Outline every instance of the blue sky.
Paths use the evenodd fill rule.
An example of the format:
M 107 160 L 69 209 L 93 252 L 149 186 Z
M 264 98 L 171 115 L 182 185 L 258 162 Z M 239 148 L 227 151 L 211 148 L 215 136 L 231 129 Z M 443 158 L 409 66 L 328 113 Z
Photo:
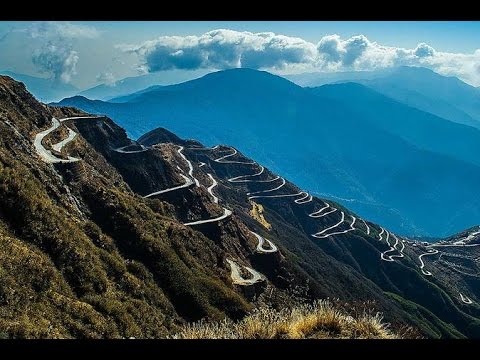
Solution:
M 255 67 L 278 73 L 295 73 L 309 71 L 337 71 L 370 70 L 401 65 L 425 66 L 443 74 L 455 76 L 476 86 L 480 85 L 480 45 L 480 22 L 69 22 L 46 23 L 32 22 L 0 22 L 0 69 L 37 76 L 52 77 L 62 82 L 68 82 L 80 88 L 85 88 L 103 82 L 113 83 L 115 80 L 148 72 L 162 72 L 174 82 L 176 73 L 193 73 L 233 67 Z M 232 30 L 228 32 L 211 32 L 218 29 Z M 267 32 L 275 35 L 261 35 Z

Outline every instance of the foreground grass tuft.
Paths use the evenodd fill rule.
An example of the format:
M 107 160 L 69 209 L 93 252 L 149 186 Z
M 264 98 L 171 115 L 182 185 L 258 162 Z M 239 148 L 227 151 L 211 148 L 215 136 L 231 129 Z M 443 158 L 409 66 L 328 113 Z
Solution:
M 355 318 L 335 308 L 329 301 L 322 300 L 311 304 L 305 304 L 289 309 L 285 309 L 278 311 L 267 307 L 259 308 L 239 322 L 234 322 L 227 319 L 220 322 L 210 322 L 202 321 L 186 325 L 174 338 L 184 339 L 273 339 L 340 338 L 369 338 L 386 339 L 401 338 L 401 336 L 390 331 L 387 324 L 383 323 L 380 315 L 363 314 Z

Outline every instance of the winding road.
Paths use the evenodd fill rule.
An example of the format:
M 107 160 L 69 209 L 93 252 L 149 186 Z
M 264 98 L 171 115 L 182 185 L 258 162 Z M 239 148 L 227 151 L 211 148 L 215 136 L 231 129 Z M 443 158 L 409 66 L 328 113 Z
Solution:
M 232 211 L 228 209 L 224 208 L 223 207 L 224 212 L 221 216 L 214 218 L 204 220 L 200 220 L 186 223 L 184 223 L 184 225 L 189 226 L 199 225 L 207 223 L 217 222 L 222 220 L 232 215 Z
M 435 249 L 429 249 L 427 253 L 421 254 L 418 258 L 421 264 L 420 267 L 422 273 L 427 276 L 432 276 L 432 273 L 428 271 L 424 270 L 425 265 L 422 259 L 423 256 L 436 255 L 439 251 Z
M 244 164 L 250 165 L 257 164 L 254 162 L 247 162 L 226 160 L 226 162 L 225 159 L 233 156 L 237 154 L 238 152 L 235 148 L 229 147 L 232 151 L 233 149 L 233 153 L 225 155 L 219 158 L 213 160 L 218 163 L 225 163 Z
M 343 211 L 341 211 L 341 220 L 337 223 L 334 225 L 324 229 L 321 231 L 311 235 L 312 237 L 319 238 L 325 238 L 330 236 L 344 234 L 357 229 L 354 227 L 356 220 L 355 216 L 350 215 L 352 219 L 349 229 L 341 231 L 335 232 L 333 232 L 325 234 L 327 231 L 335 229 L 345 221 L 345 215 Z
M 179 175 L 185 180 L 185 183 L 181 185 L 173 187 L 158 191 L 152 193 L 145 196 L 143 197 L 146 198 L 147 198 L 162 194 L 169 192 L 178 190 L 184 188 L 186 188 L 192 185 L 193 185 L 193 181 L 188 177 L 182 174 Z
M 207 175 L 212 181 L 212 185 L 210 185 L 207 189 L 207 190 L 212 197 L 213 198 L 213 202 L 218 204 L 218 197 L 214 195 L 212 191 L 214 187 L 215 187 L 219 184 L 218 183 L 214 178 L 211 173 L 207 173 Z
M 145 145 L 141 145 L 140 144 L 141 148 L 140 150 L 123 150 L 126 148 L 133 145 L 133 144 L 121 147 L 112 150 L 119 153 L 130 154 L 137 153 L 141 153 L 150 150 L 150 148 L 143 146 Z
M 233 283 L 239 285 L 243 286 L 247 286 L 252 285 L 258 282 L 265 280 L 265 277 L 260 273 L 253 269 L 249 267 L 245 266 L 244 267 L 252 276 L 252 278 L 248 279 L 243 278 L 240 268 L 233 260 L 228 259 L 226 260 L 229 265 L 231 269 L 231 276 Z
M 281 183 L 280 185 L 276 187 L 271 189 L 258 191 L 254 192 L 248 192 L 247 195 L 248 196 L 257 194 L 266 193 L 272 192 L 278 190 L 283 187 L 286 183 L 285 179 L 283 178 L 281 178 Z M 249 199 L 251 198 L 250 196 Z
M 461 292 L 460 295 L 461 301 L 465 303 L 466 304 L 471 304 L 473 303 L 471 299 L 466 296 L 464 296 Z
M 261 175 L 264 171 L 264 167 L 260 165 L 260 171 L 256 173 L 249 175 L 244 175 L 235 177 L 228 179 L 229 182 L 234 183 L 254 182 L 261 183 L 265 183 L 272 182 L 280 178 L 281 177 L 277 176 L 271 179 L 264 180 L 246 179 L 247 178 L 256 177 Z
M 391 257 L 391 256 L 386 257 L 385 254 L 393 250 L 395 250 L 391 245 L 388 240 L 389 240 L 389 232 L 387 231 L 383 228 L 380 229 L 382 230 L 379 234 L 379 240 L 381 241 L 383 240 L 382 236 L 385 232 L 386 233 L 386 237 L 385 240 L 388 245 L 390 248 L 386 251 L 382 252 L 380 255 L 381 260 L 386 261 L 392 262 L 394 261 Z
M 337 211 L 337 209 L 332 207 L 329 203 L 325 202 L 323 202 L 327 205 L 322 208 L 321 209 L 310 214 L 308 216 L 312 218 L 320 218 Z M 324 213 L 322 213 L 324 209 L 325 210 L 329 208 L 333 209 L 332 210 Z
M 74 140 L 77 135 L 77 133 L 69 128 L 67 128 L 68 132 L 68 137 L 58 143 L 52 145 L 52 149 L 58 152 L 62 152 L 61 151 L 65 145 Z
M 300 192 L 306 195 L 305 196 L 299 199 L 294 200 L 295 203 L 298 204 L 304 204 L 312 201 L 313 200 L 313 196 L 308 194 L 307 192 Z
M 361 219 L 361 220 L 365 226 L 366 228 L 366 234 L 369 235 L 370 235 L 370 228 L 367 223 L 366 223 L 364 219 Z
M 256 249 L 257 252 L 264 253 L 273 253 L 278 251 L 278 248 L 269 240 L 264 238 L 258 234 L 252 231 L 249 231 L 257 238 L 258 242 Z M 266 241 L 270 247 L 270 249 L 265 249 L 263 246 Z
M 192 164 L 186 157 L 183 153 L 184 148 L 183 146 L 179 146 L 179 148 L 177 151 L 182 158 L 187 162 L 189 170 L 188 173 L 189 176 L 194 180 L 196 187 L 199 187 L 200 185 L 198 179 L 196 179 L 193 175 L 193 166 Z
M 48 163 L 69 163 L 74 162 L 82 160 L 80 159 L 68 156 L 68 159 L 63 159 L 56 156 L 49 150 L 44 147 L 42 143 L 43 139 L 51 133 L 61 126 L 62 123 L 69 120 L 84 119 L 89 119 L 100 118 L 97 116 L 80 116 L 78 117 L 69 117 L 58 120 L 54 117 L 52 117 L 52 123 L 51 127 L 45 130 L 40 132 L 35 136 L 34 143 L 35 150 L 42 160 Z M 74 131 L 67 127 L 69 131 L 68 137 L 56 144 L 52 145 L 52 149 L 56 151 L 60 151 L 61 149 L 75 138 L 77 134 Z
M 385 260 L 388 261 L 393 261 L 392 257 L 393 258 L 403 258 L 404 256 L 403 252 L 404 246 L 403 242 L 399 240 L 399 239 L 396 235 L 392 233 L 392 235 L 396 240 L 394 245 L 388 250 L 382 253 L 382 257 L 381 255 L 382 261 L 385 257 L 385 254 L 389 253 L 387 252 L 395 251 L 395 250 L 399 251 L 399 254 L 388 255 L 388 258 L 391 260 Z M 402 245 L 402 249 L 400 250 L 397 249 L 397 247 L 400 242 Z M 388 238 L 389 233 L 387 230 L 387 238 L 386 240 L 389 245 Z

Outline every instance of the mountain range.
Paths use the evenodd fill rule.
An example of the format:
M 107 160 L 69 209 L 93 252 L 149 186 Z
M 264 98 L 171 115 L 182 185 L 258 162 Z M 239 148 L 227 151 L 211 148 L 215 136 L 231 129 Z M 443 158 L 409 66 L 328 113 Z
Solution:
M 320 338 L 345 336 L 348 327 L 352 337 L 381 337 L 479 338 L 480 334 L 478 259 L 480 255 L 480 227 L 469 228 L 434 244 L 413 240 L 358 214 L 334 201 L 330 201 L 300 187 L 262 161 L 247 156 L 242 149 L 224 143 L 209 147 L 163 128 L 157 128 L 141 135 L 136 142 L 111 118 L 70 107 L 46 105 L 38 102 L 23 85 L 7 77 L 0 76 L 0 242 L 0 301 L 3 315 L 0 319 L 1 338 L 148 338 L 171 337 L 191 322 L 203 319 L 207 322 L 242 319 L 255 308 L 284 309 L 330 298 L 336 309 L 330 322 L 319 316 L 307 335 Z M 308 90 L 297 92 L 297 86 L 271 75 L 247 71 L 231 71 L 228 91 L 211 88 L 221 103 L 244 91 L 234 77 L 266 76 L 272 81 L 271 86 L 289 94 L 292 102 L 276 110 L 279 115 L 289 109 L 293 115 L 300 110 L 295 104 L 317 108 L 309 102 L 315 98 L 323 107 L 326 100 Z M 275 336 L 305 336 L 306 327 L 297 321 L 294 333 L 287 329 Z M 295 134 L 296 127 L 280 116 L 276 123 Z M 379 310 L 392 329 L 387 331 L 378 318 L 368 316 Z M 342 129 L 342 124 L 326 122 L 329 131 Z M 252 88 L 256 97 L 265 93 L 265 85 Z M 292 150 L 278 145 L 276 150 L 285 156 Z M 381 129 L 376 129 L 387 137 L 387 146 L 394 137 Z M 200 95 L 190 101 L 198 105 L 205 101 Z M 206 78 L 213 81 L 226 73 L 218 73 Z M 254 337 L 262 330 L 260 325 L 249 336 Z M 262 109 L 258 100 L 251 111 Z M 273 97 L 265 96 L 262 102 L 275 101 Z M 199 82 L 187 84 L 192 90 Z M 321 142 L 323 148 L 334 145 Z M 275 146 L 271 140 L 265 146 Z M 243 125 L 251 126 L 254 119 Z
M 332 198 L 362 215 L 382 224 L 401 234 L 412 236 L 444 237 L 477 224 L 480 213 L 480 194 L 476 191 L 480 176 L 480 161 L 477 155 L 480 149 L 480 133 L 478 129 L 453 122 L 405 104 L 358 83 L 345 83 L 331 84 L 315 88 L 303 88 L 283 78 L 264 72 L 246 69 L 235 69 L 208 74 L 202 78 L 171 86 L 157 86 L 107 102 L 86 99 L 79 96 L 62 100 L 59 105 L 74 106 L 89 112 L 105 114 L 113 118 L 134 138 L 159 126 L 166 127 L 183 137 L 196 138 L 208 145 L 227 143 L 240 148 L 249 156 L 284 174 L 297 184 L 313 193 Z

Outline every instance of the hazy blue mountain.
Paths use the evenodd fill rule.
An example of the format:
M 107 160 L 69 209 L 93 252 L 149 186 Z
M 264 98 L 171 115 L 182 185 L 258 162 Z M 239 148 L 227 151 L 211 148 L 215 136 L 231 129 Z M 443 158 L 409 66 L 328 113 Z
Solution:
M 446 119 L 456 122 L 480 128 L 480 93 L 477 88 L 467 84 L 455 77 L 447 77 L 440 75 L 429 69 L 418 67 L 400 67 L 385 77 L 381 77 L 374 79 L 357 79 L 353 81 L 362 83 L 388 96 L 424 111 L 430 112 Z
M 165 85 L 190 80 L 204 75 L 208 72 L 204 70 L 199 70 L 187 72 L 183 71 L 171 70 L 173 71 L 168 71 L 153 73 L 131 77 L 129 77 L 119 80 L 112 84 L 101 84 L 78 93 L 78 95 L 86 97 L 90 99 L 106 100 L 130 94 L 155 85 Z
M 57 101 L 63 98 L 74 95 L 78 92 L 77 88 L 70 84 L 66 84 L 57 82 L 50 78 L 43 78 L 20 74 L 9 71 L 0 71 L 0 75 L 6 75 L 25 84 L 26 88 L 30 92 L 39 100 L 45 102 Z
M 402 66 L 396 68 L 377 71 L 369 71 L 326 73 L 319 72 L 288 75 L 284 77 L 302 86 L 315 87 L 327 84 L 346 82 L 356 82 L 367 86 L 383 94 L 408 105 L 433 114 L 451 121 L 480 128 L 480 93 L 479 89 L 467 84 L 455 77 L 449 77 L 443 76 L 427 68 Z
M 170 129 L 182 137 L 196 138 L 207 144 L 229 143 L 237 147 L 246 155 L 285 175 L 307 190 L 325 196 L 331 196 L 363 216 L 391 228 L 399 233 L 434 236 L 444 236 L 477 224 L 480 216 L 480 169 L 479 162 L 472 154 L 480 153 L 480 132 L 476 129 L 451 122 L 402 104 L 357 84 L 338 84 L 316 89 L 305 89 L 277 76 L 268 73 L 245 69 L 234 69 L 210 74 L 199 79 L 180 84 L 158 88 L 137 95 L 123 103 L 93 101 L 80 97 L 65 99 L 60 104 L 75 106 L 90 112 L 107 114 L 127 129 L 128 133 L 135 138 L 148 131 L 160 126 Z M 449 135 L 452 139 L 462 139 L 464 143 L 448 140 Z
M 333 100 L 341 102 L 353 112 L 360 114 L 362 118 L 387 132 L 400 137 L 409 142 L 421 148 L 454 157 L 460 160 L 467 161 L 480 166 L 480 142 L 480 130 L 453 122 L 405 105 L 360 84 L 354 83 L 342 83 L 340 84 L 331 84 L 309 89 L 315 94 L 322 97 L 324 101 Z
M 283 75 L 283 77 L 303 87 L 315 87 L 328 84 L 347 81 L 350 82 L 375 79 L 384 76 L 392 71 L 391 69 L 384 69 L 386 70 L 366 71 L 356 71 L 334 72 L 317 72 Z

